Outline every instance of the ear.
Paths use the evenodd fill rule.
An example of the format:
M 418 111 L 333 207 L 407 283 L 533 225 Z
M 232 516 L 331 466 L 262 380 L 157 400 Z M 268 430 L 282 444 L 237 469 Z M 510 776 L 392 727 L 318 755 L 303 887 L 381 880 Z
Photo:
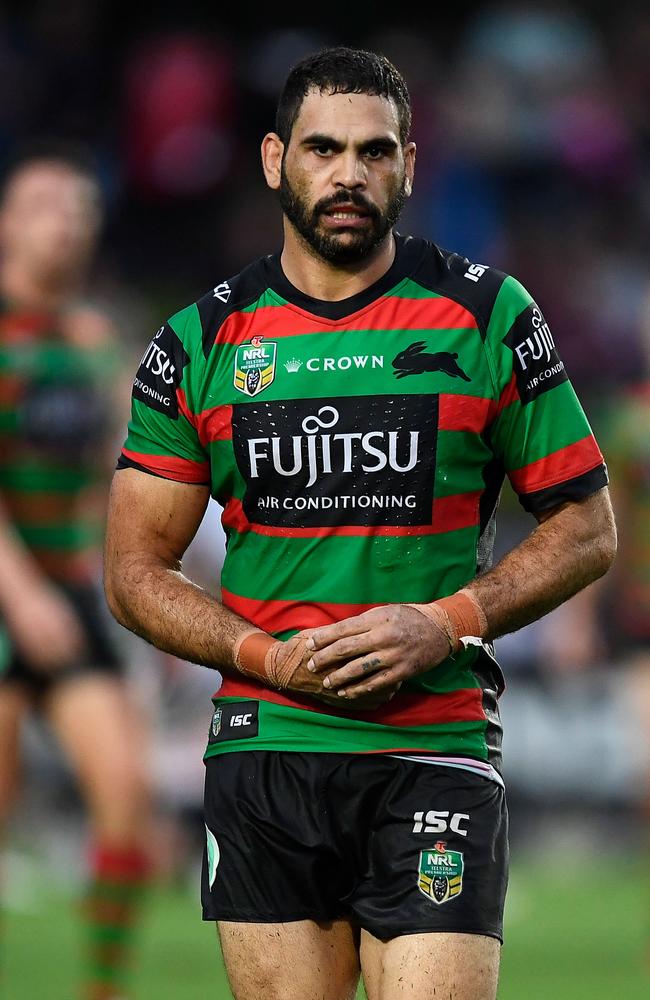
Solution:
M 408 347 L 407 350 L 409 354 L 418 354 L 422 352 L 426 346 L 425 342 L 420 341 L 413 344 Z
M 267 184 L 271 189 L 275 190 L 279 189 L 281 181 L 281 171 L 282 159 L 284 151 L 284 145 L 279 137 L 276 133 L 267 133 L 262 141 L 261 148 L 261 152 L 262 166 Z
M 406 196 L 410 197 L 413 189 L 415 165 L 416 151 L 416 143 L 410 142 L 404 146 L 403 152 L 405 165 L 405 182 L 404 187 Z

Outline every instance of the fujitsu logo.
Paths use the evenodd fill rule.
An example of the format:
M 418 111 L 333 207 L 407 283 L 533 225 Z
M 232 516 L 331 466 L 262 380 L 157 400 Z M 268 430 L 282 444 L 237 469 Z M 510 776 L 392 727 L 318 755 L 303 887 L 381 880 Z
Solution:
M 519 344 L 515 345 L 514 349 L 518 357 L 523 371 L 526 371 L 531 361 L 539 361 L 545 356 L 546 363 L 550 361 L 555 345 L 549 328 L 541 312 L 537 306 L 533 306 L 531 318 L 533 329 L 532 334 Z
M 141 360 L 140 364 L 150 371 L 155 376 L 160 376 L 166 384 L 172 385 L 174 381 L 175 367 L 166 351 L 161 348 L 154 342 L 161 337 L 164 330 L 164 325 L 158 331 L 148 346 Z
M 340 413 L 333 405 L 319 407 L 317 414 L 305 416 L 301 424 L 303 435 L 248 438 L 248 454 L 251 478 L 259 478 L 265 464 L 270 462 L 277 475 L 288 477 L 308 473 L 307 488 L 312 487 L 320 476 L 335 473 L 349 474 L 360 470 L 365 473 L 378 473 L 387 467 L 399 473 L 409 473 L 418 463 L 419 430 L 373 430 L 365 432 L 330 433 L 340 420 Z

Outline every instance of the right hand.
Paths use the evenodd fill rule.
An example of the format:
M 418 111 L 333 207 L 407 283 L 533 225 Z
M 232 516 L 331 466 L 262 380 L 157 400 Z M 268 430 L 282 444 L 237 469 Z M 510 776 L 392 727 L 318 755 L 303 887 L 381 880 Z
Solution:
M 85 645 L 84 631 L 72 606 L 65 596 L 46 582 L 37 582 L 17 589 L 12 598 L 3 608 L 3 615 L 12 640 L 20 656 L 36 671 L 44 674 L 53 673 L 69 665 L 83 652 Z
M 372 710 L 382 706 L 391 700 L 401 685 L 399 681 L 389 687 L 373 693 L 342 698 L 334 691 L 329 691 L 322 686 L 327 673 L 314 673 L 307 669 L 307 662 L 313 655 L 313 651 L 305 648 L 303 656 L 288 685 L 287 690 L 309 695 L 326 704 L 344 711 Z M 304 645 L 306 637 L 299 633 L 283 643 L 279 655 L 280 662 L 300 644 Z M 331 671 L 341 668 L 339 663 Z

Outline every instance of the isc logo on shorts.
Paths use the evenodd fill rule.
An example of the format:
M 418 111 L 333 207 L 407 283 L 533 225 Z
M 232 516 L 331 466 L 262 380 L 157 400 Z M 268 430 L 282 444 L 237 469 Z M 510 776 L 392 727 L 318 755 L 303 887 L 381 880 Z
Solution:
M 252 738 L 258 736 L 258 703 L 251 701 L 235 703 L 223 702 L 217 706 L 212 718 L 208 738 L 209 744 L 231 740 Z

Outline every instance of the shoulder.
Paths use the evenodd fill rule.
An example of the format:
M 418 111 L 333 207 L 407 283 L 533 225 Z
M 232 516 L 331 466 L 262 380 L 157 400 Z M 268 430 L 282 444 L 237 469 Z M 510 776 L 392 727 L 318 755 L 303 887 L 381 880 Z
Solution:
M 186 330 L 194 340 L 200 340 L 203 352 L 206 358 L 214 344 L 219 331 L 227 319 L 234 313 L 245 309 L 257 301 L 266 289 L 267 285 L 265 258 L 258 258 L 237 274 L 221 280 L 195 302 L 170 318 L 169 323 L 179 336 L 184 340 Z
M 510 324 L 518 314 L 535 305 L 531 296 L 524 286 L 513 276 L 484 262 L 473 262 L 462 254 L 442 248 L 429 241 L 421 240 L 423 251 L 410 278 L 431 292 L 447 297 L 463 306 L 475 317 L 481 335 L 485 338 L 491 321 L 496 321 L 501 329 L 503 322 Z

